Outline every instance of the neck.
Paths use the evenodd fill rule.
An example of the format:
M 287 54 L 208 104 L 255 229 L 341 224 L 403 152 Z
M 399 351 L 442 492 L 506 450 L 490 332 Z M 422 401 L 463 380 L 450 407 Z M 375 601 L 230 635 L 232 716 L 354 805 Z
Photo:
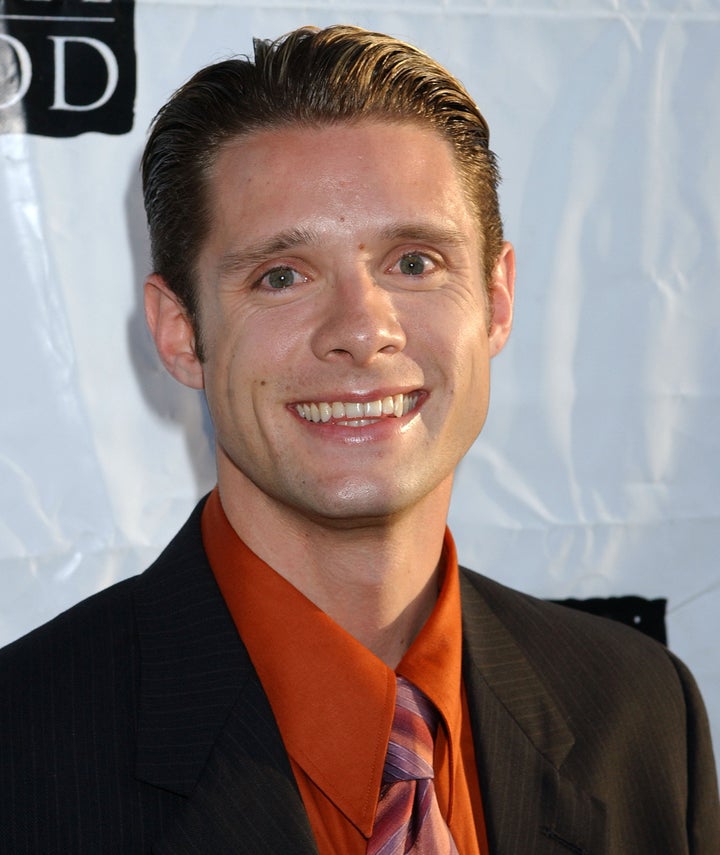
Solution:
M 248 547 L 361 643 L 394 669 L 428 618 L 437 600 L 440 563 L 452 479 L 412 508 L 389 519 L 354 521 L 343 525 L 307 517 L 252 488 L 238 489 L 235 477 L 230 484 L 219 477 L 220 497 L 229 522 Z

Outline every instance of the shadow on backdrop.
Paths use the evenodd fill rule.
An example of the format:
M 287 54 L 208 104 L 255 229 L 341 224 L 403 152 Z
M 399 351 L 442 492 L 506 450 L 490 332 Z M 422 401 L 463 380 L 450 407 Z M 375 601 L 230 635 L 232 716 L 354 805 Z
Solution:
M 125 201 L 128 238 L 131 250 L 134 275 L 134 307 L 127 323 L 127 338 L 130 360 L 145 402 L 152 412 L 165 422 L 171 423 L 182 430 L 196 485 L 198 496 L 206 491 L 215 483 L 214 431 L 204 394 L 185 387 L 169 375 L 161 363 L 145 321 L 143 302 L 143 282 L 152 268 L 142 196 L 139 156 L 130 175 Z

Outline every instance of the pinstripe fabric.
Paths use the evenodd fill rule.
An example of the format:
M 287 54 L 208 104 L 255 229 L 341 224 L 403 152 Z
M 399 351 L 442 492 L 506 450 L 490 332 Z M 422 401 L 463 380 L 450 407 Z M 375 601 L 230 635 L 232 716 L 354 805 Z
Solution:
M 384 791 L 379 802 L 372 836 L 368 842 L 367 855 L 406 855 L 406 853 L 436 855 L 458 855 L 451 833 L 440 811 L 433 783 L 433 756 L 435 733 L 438 723 L 438 715 L 432 703 L 410 682 L 399 675 L 396 679 L 396 704 L 383 775 Z
M 198 508 L 180 535 L 147 572 L 106 590 L 0 652 L 0 855 L 306 855 L 318 854 L 271 709 L 223 602 L 201 547 Z
M 271 709 L 218 590 L 202 549 L 198 510 L 151 569 L 88 600 L 0 652 L 0 854 L 17 855 L 316 855 L 317 851 Z M 464 678 L 471 714 L 491 855 L 716 855 L 720 838 L 720 814 L 706 716 L 692 677 L 664 648 L 631 629 L 527 597 L 481 577 L 466 573 L 462 581 L 464 633 Z
M 708 726 L 698 691 L 690 674 L 663 646 L 628 627 L 521 595 L 485 578 L 467 572 L 462 579 L 465 651 L 464 675 L 475 733 L 483 736 L 477 745 L 479 778 L 483 795 L 490 852 L 559 855 L 569 851 L 581 855 L 656 855 L 714 855 L 720 850 L 720 807 Z

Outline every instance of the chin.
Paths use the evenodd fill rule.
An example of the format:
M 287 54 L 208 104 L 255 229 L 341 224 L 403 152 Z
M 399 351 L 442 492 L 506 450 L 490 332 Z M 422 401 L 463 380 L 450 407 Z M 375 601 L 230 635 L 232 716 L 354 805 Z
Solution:
M 335 489 L 316 496 L 314 504 L 317 517 L 342 525 L 346 523 L 353 526 L 390 519 L 398 516 L 416 506 L 423 497 L 429 494 L 433 490 L 420 490 L 418 485 L 413 485 L 413 489 L 408 489 L 409 485 L 394 484 L 381 486 L 376 483 L 369 483 L 353 481 Z

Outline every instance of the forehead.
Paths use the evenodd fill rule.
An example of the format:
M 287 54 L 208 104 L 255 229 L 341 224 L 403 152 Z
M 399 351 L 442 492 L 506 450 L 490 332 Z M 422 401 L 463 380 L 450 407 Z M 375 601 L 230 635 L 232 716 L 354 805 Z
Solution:
M 246 156 L 251 156 L 254 150 L 263 150 L 276 156 L 280 153 L 287 155 L 307 144 L 311 146 L 339 147 L 346 148 L 353 138 L 362 140 L 363 145 L 369 146 L 367 153 L 369 160 L 374 155 L 382 152 L 389 139 L 394 139 L 444 150 L 452 159 L 453 155 L 452 147 L 443 135 L 426 121 L 401 118 L 394 120 L 384 117 L 362 117 L 354 119 L 310 123 L 292 122 L 257 128 L 230 138 L 219 147 L 218 162 L 228 158 L 223 156 L 234 150 L 243 150 Z
M 451 145 L 435 130 L 417 123 L 364 120 L 317 127 L 291 126 L 259 130 L 225 143 L 216 158 L 208 189 L 212 221 L 210 243 L 226 231 L 226 238 L 253 240 L 274 229 L 281 230 L 310 226 L 316 231 L 337 234 L 343 230 L 386 229 L 393 221 L 413 219 L 440 222 L 456 229 L 476 229 Z

